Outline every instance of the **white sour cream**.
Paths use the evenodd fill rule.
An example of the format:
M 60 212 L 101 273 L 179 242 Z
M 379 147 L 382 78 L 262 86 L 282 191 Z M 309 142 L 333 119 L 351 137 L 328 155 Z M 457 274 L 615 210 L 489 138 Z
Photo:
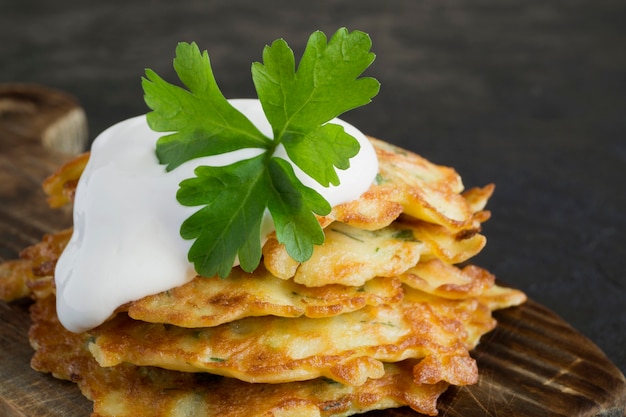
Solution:
M 155 153 L 156 141 L 163 134 L 152 131 L 148 126 L 144 115 L 120 122 L 109 128 L 97 137 L 92 146 L 90 159 L 77 187 L 74 205 L 74 233 L 56 265 L 57 310 L 60 321 L 69 331 L 82 332 L 102 324 L 120 305 L 185 284 L 196 276 L 194 268 L 186 257 L 193 241 L 180 238 L 179 230 L 181 223 L 200 207 L 183 207 L 175 198 L 179 183 L 184 179 L 192 177 L 194 168 L 200 165 L 221 166 L 258 155 L 262 150 L 250 149 L 189 161 L 168 173 L 158 161 Z M 333 123 L 339 124 L 360 142 L 360 152 L 353 158 L 349 169 L 338 173 L 341 182 L 339 186 L 325 188 L 294 167 L 300 180 L 323 195 L 332 206 L 355 199 L 369 188 L 378 170 L 376 154 L 372 146 L 363 134 L 354 127 L 336 118 Z M 239 99 L 230 102 L 243 113 L 268 137 L 272 137 L 271 128 L 264 115 L 259 100 Z M 265 236 L 274 229 L 269 219 L 264 230 Z M 276 153 L 286 158 L 284 150 L 278 149 Z

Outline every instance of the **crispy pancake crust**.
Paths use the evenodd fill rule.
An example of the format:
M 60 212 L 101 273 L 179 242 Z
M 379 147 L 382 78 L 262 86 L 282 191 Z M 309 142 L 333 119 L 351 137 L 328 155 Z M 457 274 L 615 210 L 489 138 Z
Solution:
M 394 277 L 418 263 L 421 255 L 429 248 L 415 237 L 410 229 L 396 222 L 382 229 L 371 231 L 359 229 L 336 221 L 324 229 L 325 235 L 324 244 L 315 247 L 311 258 L 299 266 L 293 278 L 295 282 L 312 287 L 330 284 L 337 284 L 359 286 L 377 276 L 388 277 Z
M 25 297 L 31 294 L 31 290 L 28 285 L 28 282 L 33 280 L 32 268 L 32 264 L 30 261 L 23 259 L 15 259 L 0 264 L 0 300 L 11 301 Z
M 323 245 L 314 247 L 313 257 L 301 264 L 290 259 L 284 246 L 271 238 L 265 245 L 263 262 L 265 266 L 274 276 L 284 279 L 293 278 L 295 282 L 311 287 L 335 284 L 358 286 L 377 276 L 395 276 L 403 273 L 420 261 L 436 258 L 450 264 L 461 263 L 476 255 L 486 245 L 486 238 L 476 229 L 468 229 L 460 233 L 451 231 L 443 226 L 404 217 L 379 230 L 365 230 L 338 222 L 332 223 L 324 229 L 325 241 Z
M 45 236 L 41 242 L 21 252 L 21 259 L 0 264 L 0 298 L 13 299 L 29 295 L 35 297 L 29 340 L 36 351 L 31 363 L 34 369 L 76 382 L 85 396 L 95 402 L 93 417 L 173 417 L 194 415 L 235 417 L 340 416 L 408 405 L 421 414 L 437 415 L 436 400 L 449 384 L 462 385 L 476 383 L 479 374 L 469 352 L 495 324 L 491 311 L 523 303 L 524 293 L 495 285 L 493 276 L 477 266 L 455 267 L 478 253 L 486 243 L 480 225 L 491 216 L 484 208 L 494 189 L 493 185 L 466 190 L 454 169 L 436 165 L 415 154 L 370 137 L 379 158 L 379 172 L 373 185 L 359 199 L 334 207 L 328 216 L 318 218 L 326 234 L 325 244 L 315 249 L 314 256 L 302 265 L 289 257 L 281 244 L 271 237 L 263 247 L 264 265 L 250 275 L 236 270 L 227 280 L 198 277 L 186 285 L 123 305 L 110 320 L 88 333 L 74 334 L 64 329 L 56 317 L 53 273 L 57 260 L 71 235 L 72 229 Z M 84 154 L 60 168 L 43 185 L 52 208 L 70 203 L 90 154 Z
M 348 385 L 361 385 L 369 378 L 381 378 L 383 371 L 383 362 L 395 362 L 409 358 L 420 359 L 433 356 L 443 361 L 452 357 L 463 358 L 469 369 L 446 377 L 446 381 L 458 385 L 476 383 L 477 374 L 473 360 L 469 359 L 468 346 L 473 346 L 479 336 L 491 330 L 495 325 L 490 309 L 476 298 L 453 300 L 442 298 L 405 287 L 405 299 L 400 303 L 391 305 L 369 306 L 357 311 L 327 318 L 312 319 L 308 318 L 252 317 L 210 328 L 188 329 L 169 325 L 139 322 L 121 314 L 91 332 L 96 338 L 90 345 L 90 350 L 102 366 L 112 366 L 125 362 L 143 366 L 155 366 L 188 372 L 207 372 L 233 377 L 250 382 L 277 383 L 326 377 Z
M 400 275 L 399 278 L 402 282 L 411 287 L 438 296 L 451 299 L 459 299 L 479 296 L 494 285 L 495 281 L 495 277 L 487 271 L 474 265 L 468 265 L 461 269 L 453 265 L 445 263 L 439 259 L 435 258 L 430 260 L 421 262 Z
M 53 208 L 58 208 L 73 201 L 78 181 L 89 159 L 90 153 L 87 152 L 80 155 L 63 165 L 54 173 L 47 178 L 42 184 L 44 192 L 48 195 L 48 204 Z
M 336 206 L 328 216 L 318 218 L 323 228 L 336 220 L 365 230 L 376 230 L 388 225 L 404 213 L 418 219 L 441 225 L 458 232 L 464 229 L 476 227 L 475 213 L 480 211 L 493 191 L 493 185 L 470 190 L 463 193 L 464 186 L 458 173 L 452 168 L 435 164 L 416 154 L 372 137 L 368 137 L 375 149 L 379 163 L 379 173 L 375 182 L 359 199 Z M 43 187 L 51 207 L 57 207 L 71 202 L 80 176 L 89 158 L 89 153 L 85 153 L 61 167 L 45 181 Z
M 460 177 L 454 169 L 434 164 L 414 153 L 369 136 L 370 142 L 374 145 L 379 163 L 379 172 L 375 184 L 357 200 L 336 207 L 330 214 L 331 219 L 365 229 L 374 230 L 389 224 L 402 213 L 453 229 L 457 231 L 474 226 L 473 213 L 470 206 L 461 194 L 464 188 Z
M 77 383 L 84 395 L 95 403 L 93 417 L 186 417 L 192 415 L 201 415 L 207 417 L 247 417 L 251 416 L 274 417 L 311 417 L 340 415 L 345 416 L 372 410 L 409 406 L 419 413 L 437 415 L 436 400 L 449 386 L 444 381 L 433 384 L 415 384 L 413 374 L 415 362 L 409 361 L 385 365 L 385 373 L 381 378 L 369 380 L 357 387 L 344 385 L 322 378 L 309 381 L 284 384 L 252 384 L 234 379 L 205 374 L 177 372 L 153 367 L 140 367 L 127 364 L 104 368 L 99 366 L 86 348 L 90 338 L 87 333 L 77 334 L 69 332 L 60 325 L 56 316 L 54 296 L 37 300 L 31 310 L 32 326 L 28 336 L 36 352 L 31 362 L 34 369 Z
M 167 323 L 182 327 L 211 327 L 247 317 L 270 315 L 284 317 L 297 317 L 304 316 L 314 318 L 328 317 L 358 310 L 368 305 L 394 304 L 400 301 L 404 295 L 399 279 L 387 279 L 378 277 L 368 281 L 361 286 L 328 285 L 313 288 L 274 277 L 261 266 L 252 273 L 245 273 L 239 268 L 235 268 L 227 279 L 197 277 L 188 284 L 132 302 L 127 307 L 128 314 L 133 319 L 156 323 Z

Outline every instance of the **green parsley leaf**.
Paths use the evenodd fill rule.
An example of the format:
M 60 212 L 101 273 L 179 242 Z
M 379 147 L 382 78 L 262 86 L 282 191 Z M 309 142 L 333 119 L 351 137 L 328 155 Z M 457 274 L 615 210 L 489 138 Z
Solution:
M 264 154 L 223 167 L 199 166 L 195 171 L 196 177 L 182 181 L 177 196 L 179 203 L 188 206 L 205 206 L 184 221 L 181 227 L 181 236 L 186 239 L 196 239 L 189 252 L 189 260 L 193 262 L 197 271 L 210 271 L 209 276 L 217 274 L 223 277 L 228 275 L 238 254 L 242 269 L 250 271 L 258 265 L 261 256 L 260 237 L 260 227 L 265 207 L 272 194 L 268 176 L 265 168 Z
M 370 52 L 371 41 L 368 35 L 359 31 L 349 32 L 344 28 L 337 31 L 327 44 L 325 35 L 319 31 L 312 34 L 305 49 L 302 59 L 296 72 L 293 52 L 282 38 L 264 49 L 263 63 L 254 63 L 252 67 L 253 80 L 265 113 L 272 127 L 275 138 L 280 138 L 290 158 L 306 173 L 324 186 L 338 185 L 339 181 L 334 168 L 346 169 L 349 165 L 349 159 L 359 152 L 358 142 L 341 128 L 337 129 L 323 125 L 346 111 L 369 103 L 379 90 L 379 82 L 372 78 L 357 78 L 373 62 L 375 55 Z
M 313 250 L 313 245 L 321 245 L 324 240 L 324 234 L 316 218 L 311 216 L 311 212 L 323 215 L 330 213 L 331 207 L 323 197 L 313 190 L 301 184 L 295 174 L 291 165 L 286 161 L 280 158 L 272 158 L 268 167 L 270 176 L 275 194 L 268 202 L 268 207 L 275 224 L 277 236 L 281 242 L 286 241 L 291 242 L 286 248 L 290 256 L 297 260 L 305 260 L 311 257 Z
M 347 169 L 359 149 L 358 141 L 344 131 L 343 127 L 328 122 L 346 111 L 367 103 L 378 93 L 379 83 L 372 78 L 358 78 L 374 59 L 368 35 L 360 31 L 349 32 L 342 28 L 333 35 L 328 43 L 324 34 L 318 31 L 311 35 L 297 71 L 293 53 L 284 40 L 278 40 L 264 50 L 262 63 L 253 63 L 252 76 L 261 104 L 273 131 L 273 138 L 266 137 L 242 114 L 229 103 L 218 88 L 206 50 L 201 53 L 195 43 L 178 43 L 173 67 L 186 89 L 170 84 L 148 69 L 142 83 L 146 103 L 152 110 L 147 116 L 148 124 L 155 131 L 168 133 L 157 141 L 156 151 L 159 161 L 171 170 L 192 159 L 248 148 L 259 148 L 264 151 L 257 156 L 221 167 L 200 166 L 194 171 L 195 177 L 182 181 L 176 197 L 182 205 L 201 208 L 181 224 L 180 234 L 183 238 L 194 240 L 188 256 L 199 275 L 227 277 L 236 259 L 244 270 L 250 272 L 258 266 L 261 256 L 261 225 L 265 211 L 269 211 L 275 224 L 277 240 L 284 244 L 291 257 L 300 262 L 306 261 L 312 254 L 314 245 L 323 244 L 324 234 L 315 215 L 327 215 L 331 209 L 329 203 L 317 192 L 303 185 L 296 176 L 291 163 L 274 155 L 277 145 L 283 145 L 291 161 L 307 174 L 324 186 L 340 183 L 335 169 Z
M 157 143 L 157 155 L 161 163 L 167 164 L 167 169 L 172 170 L 186 161 L 200 157 L 224 153 L 244 148 L 266 148 L 273 145 L 271 139 L 266 137 L 242 114 L 232 106 L 222 94 L 216 83 L 206 51 L 201 55 L 196 44 L 179 43 L 177 47 L 174 67 L 180 79 L 189 91 L 168 83 L 151 70 L 146 70 L 146 77 L 142 81 L 146 104 L 155 111 L 147 114 L 147 121 L 152 130 L 159 132 L 175 132 L 159 139 Z

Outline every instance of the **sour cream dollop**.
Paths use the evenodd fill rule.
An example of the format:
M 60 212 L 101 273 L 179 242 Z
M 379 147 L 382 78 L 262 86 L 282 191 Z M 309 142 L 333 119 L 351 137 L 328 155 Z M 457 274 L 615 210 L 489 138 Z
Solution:
M 163 134 L 150 130 L 145 115 L 126 120 L 112 126 L 99 135 L 93 143 L 89 161 L 77 187 L 74 204 L 74 232 L 56 266 L 57 312 L 61 322 L 69 331 L 82 332 L 102 324 L 120 305 L 185 284 L 197 275 L 186 256 L 193 242 L 182 238 L 179 229 L 183 221 L 201 207 L 184 207 L 175 199 L 179 184 L 183 179 L 192 177 L 194 169 L 199 165 L 222 166 L 258 155 L 263 150 L 247 149 L 225 154 L 192 160 L 167 173 L 155 155 L 156 141 Z M 340 186 L 323 187 L 294 166 L 298 178 L 306 185 L 316 190 L 333 206 L 356 199 L 370 187 L 378 170 L 378 163 L 374 149 L 363 133 L 344 121 L 336 119 L 331 122 L 338 124 L 359 141 L 361 147 L 359 153 L 350 160 L 350 169 L 338 171 Z M 233 106 L 243 113 L 268 137 L 272 137 L 272 131 L 258 100 L 248 99 L 230 100 Z M 271 219 L 267 217 L 262 234 L 263 238 L 273 231 Z M 285 151 L 279 147 L 275 153 L 288 160 Z

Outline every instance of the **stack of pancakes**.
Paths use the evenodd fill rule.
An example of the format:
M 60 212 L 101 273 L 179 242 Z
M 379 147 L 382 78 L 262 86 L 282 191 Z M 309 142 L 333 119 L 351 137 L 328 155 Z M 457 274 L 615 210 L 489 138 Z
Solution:
M 490 215 L 484 208 L 494 189 L 491 185 L 464 191 L 460 177 L 453 169 L 435 165 L 415 154 L 370 137 L 379 158 L 379 172 L 372 187 L 357 200 L 334 207 L 328 216 L 318 218 L 325 232 L 325 243 L 315 248 L 312 258 L 302 264 L 293 260 L 273 236 L 264 244 L 262 264 L 252 274 L 235 267 L 228 278 L 197 277 L 185 285 L 123 305 L 108 321 L 93 330 L 76 335 L 63 328 L 55 315 L 54 266 L 71 235 L 71 229 L 45 237 L 40 243 L 23 251 L 20 259 L 0 265 L 0 294 L 7 300 L 31 294 L 35 299 L 29 338 L 35 351 L 32 368 L 77 383 L 84 395 L 93 401 L 96 417 L 177 416 L 345 416 L 374 410 L 408 406 L 422 414 L 437 415 L 437 397 L 451 385 L 476 384 L 479 374 L 470 352 L 478 343 L 481 336 L 496 326 L 491 311 L 523 303 L 525 296 L 521 292 L 496 285 L 492 274 L 466 262 L 483 248 L 486 242 L 480 226 Z M 71 202 L 76 183 L 89 156 L 85 154 L 61 168 L 43 184 L 53 207 Z

